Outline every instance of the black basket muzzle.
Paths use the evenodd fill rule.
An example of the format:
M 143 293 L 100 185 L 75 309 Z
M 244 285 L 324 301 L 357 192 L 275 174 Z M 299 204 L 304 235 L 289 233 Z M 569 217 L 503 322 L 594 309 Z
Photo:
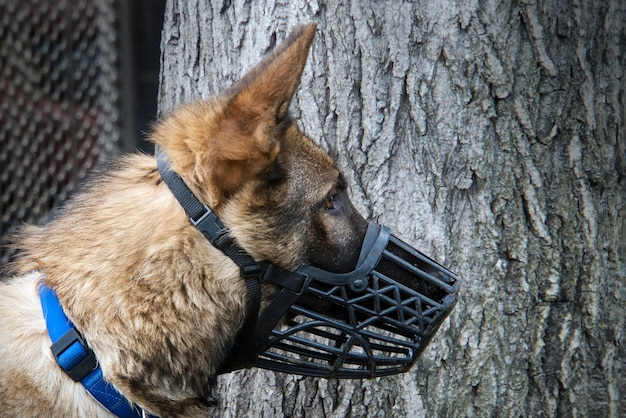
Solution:
M 304 266 L 295 271 L 305 279 L 300 290 L 283 290 L 258 319 L 254 342 L 260 353 L 253 364 L 257 367 L 300 375 L 333 378 L 369 378 L 405 372 L 412 366 L 456 302 L 461 279 L 450 271 L 392 235 L 387 227 L 369 224 L 357 266 L 353 272 L 342 274 L 333 273 L 310 266 Z

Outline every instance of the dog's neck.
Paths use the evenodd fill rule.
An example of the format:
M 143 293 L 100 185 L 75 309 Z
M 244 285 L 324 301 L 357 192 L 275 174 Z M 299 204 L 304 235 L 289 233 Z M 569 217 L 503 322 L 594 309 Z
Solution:
M 254 332 L 259 312 L 261 301 L 261 282 L 264 269 L 262 264 L 254 260 L 251 256 L 238 246 L 217 216 L 207 205 L 203 204 L 197 199 L 178 174 L 171 169 L 164 153 L 157 150 L 157 165 L 162 178 L 181 205 L 190 216 L 190 221 L 209 241 L 215 247 L 220 250 L 232 260 L 239 267 L 248 291 L 248 298 L 246 319 L 234 342 L 235 346 L 244 344 L 243 340 L 248 340 Z M 251 366 L 258 353 L 248 348 L 249 357 L 243 360 L 246 366 Z M 231 371 L 234 367 L 231 358 L 227 358 L 220 373 Z
M 307 279 L 303 275 L 285 270 L 273 264 L 264 261 L 258 262 L 249 254 L 230 236 L 230 232 L 211 209 L 197 199 L 178 174 L 171 169 L 164 152 L 157 150 L 157 166 L 164 181 L 190 218 L 190 222 L 207 238 L 212 245 L 221 251 L 237 265 L 248 290 L 248 303 L 245 321 L 233 341 L 233 345 L 227 354 L 218 375 L 239 369 L 253 366 L 258 356 L 265 347 L 268 335 L 288 308 L 298 297 Z M 259 318 L 261 299 L 261 282 L 270 282 L 280 287 L 280 292 Z

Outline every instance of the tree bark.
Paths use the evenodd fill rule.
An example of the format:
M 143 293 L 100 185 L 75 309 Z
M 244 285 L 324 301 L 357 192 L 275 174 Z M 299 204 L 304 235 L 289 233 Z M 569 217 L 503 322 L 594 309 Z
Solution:
M 207 98 L 229 86 L 286 36 L 296 23 L 318 22 L 318 33 L 292 111 L 305 132 L 335 156 L 350 184 L 353 201 L 367 218 L 389 226 L 395 233 L 464 277 L 459 303 L 412 371 L 403 375 L 372 380 L 319 380 L 256 370 L 233 373 L 219 378 L 217 415 L 225 417 L 258 416 L 344 417 L 581 416 L 626 417 L 626 247 L 625 34 L 626 4 L 619 0 L 462 2 L 458 0 L 379 1 L 363 0 L 318 2 L 310 0 L 248 2 L 243 0 L 203 1 L 169 0 L 162 40 L 160 112 L 197 97 Z

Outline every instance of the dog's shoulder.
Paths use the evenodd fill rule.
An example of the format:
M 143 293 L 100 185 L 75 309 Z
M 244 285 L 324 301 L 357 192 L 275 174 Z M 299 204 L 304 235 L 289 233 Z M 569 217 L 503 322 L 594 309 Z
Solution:
M 45 324 L 37 290 L 42 275 L 37 271 L 14 277 L 0 284 L 0 316 L 3 322 L 0 328 L 0 412 L 1 416 L 73 416 L 79 411 L 84 416 L 110 416 L 99 405 L 95 404 L 82 387 L 71 382 L 56 363 L 49 348 L 51 343 Z

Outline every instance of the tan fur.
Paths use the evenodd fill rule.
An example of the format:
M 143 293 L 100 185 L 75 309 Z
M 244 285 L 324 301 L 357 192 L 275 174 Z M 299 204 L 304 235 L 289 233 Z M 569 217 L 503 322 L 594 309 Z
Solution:
M 135 155 L 123 157 L 110 171 L 93 181 L 65 207 L 60 216 L 43 227 L 27 226 L 20 231 L 17 243 L 23 254 L 12 268 L 16 275 L 0 286 L 0 414 L 12 416 L 108 416 L 105 410 L 93 401 L 82 387 L 63 373 L 52 358 L 37 291 L 40 280 L 55 290 L 66 312 L 93 349 L 106 379 L 131 401 L 161 416 L 206 416 L 213 379 L 233 339 L 245 319 L 247 290 L 235 264 L 212 246 L 190 223 L 186 213 L 161 179 L 153 156 Z M 314 24 L 298 28 L 279 48 L 223 96 L 208 102 L 194 102 L 175 111 L 156 126 L 152 139 L 165 151 L 173 169 L 181 175 L 197 197 L 214 208 L 239 243 L 257 259 L 265 259 L 291 269 L 315 259 L 327 259 L 326 252 L 349 244 L 348 238 L 361 230 L 364 222 L 349 204 L 345 217 L 326 213 L 323 202 L 339 190 L 339 173 L 330 157 L 284 118 L 289 102 L 298 84 L 315 31 Z M 274 289 L 265 285 L 263 304 Z
M 175 391 L 177 386 L 195 385 L 191 392 L 203 386 L 208 389 L 208 378 L 213 375 L 233 329 L 238 329 L 245 310 L 245 288 L 233 263 L 210 245 L 189 222 L 182 208 L 161 180 L 151 156 L 132 156 L 124 159 L 118 170 L 109 177 L 101 179 L 71 204 L 62 216 L 42 228 L 30 227 L 24 231 L 21 245 L 27 252 L 16 268 L 23 272 L 37 270 L 45 273 L 45 282 L 56 291 L 68 315 L 83 334 L 97 356 L 105 377 L 130 399 L 155 411 L 160 411 L 139 396 L 135 397 L 134 376 L 139 375 L 155 384 L 153 397 L 164 396 L 182 402 L 188 400 L 190 394 L 183 390 Z M 166 359 L 170 366 L 167 373 L 146 367 L 142 362 L 163 362 L 162 356 L 168 353 L 168 345 L 177 346 L 176 358 Z M 197 365 L 206 381 L 184 382 L 192 374 L 188 368 L 186 357 L 204 358 L 206 363 Z M 1 306 L 8 304 L 3 291 Z M 29 286 L 36 287 L 37 276 Z M 185 340 L 193 334 L 195 341 Z M 189 260 L 203 260 L 193 264 Z

